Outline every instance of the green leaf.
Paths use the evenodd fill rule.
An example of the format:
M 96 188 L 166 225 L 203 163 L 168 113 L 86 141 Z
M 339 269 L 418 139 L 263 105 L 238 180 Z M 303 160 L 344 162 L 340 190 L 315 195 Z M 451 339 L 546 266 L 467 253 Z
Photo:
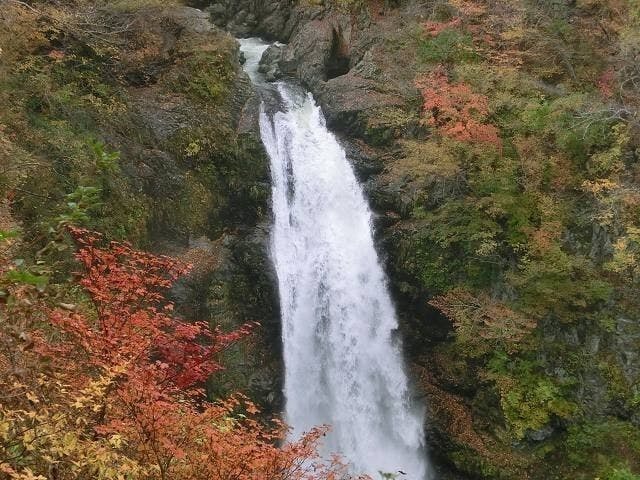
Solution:
M 5 241 L 9 239 L 18 237 L 19 235 L 19 231 L 17 230 L 0 230 L 0 242 Z
M 49 282 L 49 277 L 41 275 L 36 275 L 26 270 L 10 270 L 5 275 L 6 279 L 14 283 L 32 285 L 36 287 L 40 290 L 43 290 Z

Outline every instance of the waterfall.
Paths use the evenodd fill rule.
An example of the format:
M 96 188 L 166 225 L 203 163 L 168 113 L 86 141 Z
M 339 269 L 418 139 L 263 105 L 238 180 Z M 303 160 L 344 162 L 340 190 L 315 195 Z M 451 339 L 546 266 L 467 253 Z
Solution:
M 407 378 L 403 366 L 401 346 L 396 334 L 397 319 L 375 247 L 372 232 L 372 215 L 352 168 L 335 136 L 327 129 L 322 112 L 310 95 L 287 81 L 274 84 L 280 101 L 274 112 L 267 112 L 263 106 L 260 118 L 261 137 L 271 162 L 274 224 L 272 234 L 271 252 L 279 283 L 285 375 L 286 421 L 292 426 L 292 439 L 317 425 L 330 424 L 331 430 L 324 442 L 323 451 L 338 453 L 352 465 L 352 471 L 380 478 L 379 472 L 397 474 L 399 478 L 422 480 L 429 477 L 423 442 L 423 414 L 411 405 Z M 254 39 L 240 41 L 246 60 L 245 68 L 255 83 L 263 86 L 256 68 L 266 45 Z

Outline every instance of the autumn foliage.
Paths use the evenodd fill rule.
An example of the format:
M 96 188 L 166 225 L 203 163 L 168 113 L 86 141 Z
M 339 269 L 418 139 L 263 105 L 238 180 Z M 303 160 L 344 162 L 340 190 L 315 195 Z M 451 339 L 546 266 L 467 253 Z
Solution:
M 456 17 L 446 22 L 426 21 L 423 25 L 424 30 L 425 34 L 431 37 L 436 37 L 445 30 L 452 28 L 455 28 L 460 26 L 462 22 L 460 17 Z
M 501 148 L 502 143 L 497 128 L 486 122 L 489 111 L 488 100 L 486 96 L 474 93 L 466 83 L 451 83 L 444 66 L 439 66 L 427 75 L 419 79 L 416 83 L 421 92 L 423 99 L 423 108 L 426 115 L 428 124 L 435 127 L 443 135 L 464 142 L 489 144 Z
M 71 233 L 79 247 L 76 257 L 84 269 L 78 280 L 88 296 L 77 304 L 58 303 L 59 308 L 49 308 L 52 299 L 26 285 L 7 285 L 9 299 L 0 312 L 0 477 L 16 479 L 204 479 L 209 480 L 308 479 L 336 479 L 345 468 L 337 461 L 330 465 L 315 463 L 317 442 L 326 430 L 320 427 L 296 442 L 279 445 L 286 433 L 286 426 L 275 420 L 267 426 L 256 418 L 259 410 L 241 394 L 212 404 L 206 400 L 202 382 L 222 368 L 217 359 L 221 351 L 249 334 L 255 326 L 247 325 L 230 333 L 211 331 L 206 323 L 184 323 L 173 314 L 173 304 L 163 296 L 172 283 L 189 269 L 174 259 L 136 251 L 128 243 L 106 243 L 99 234 L 72 228 Z
M 429 303 L 440 311 L 451 320 L 456 332 L 458 342 L 466 347 L 469 356 L 478 356 L 489 352 L 496 348 L 502 348 L 509 352 L 514 352 L 521 348 L 528 336 L 537 327 L 537 322 L 531 319 L 486 295 L 475 296 L 466 290 L 459 288 L 450 291 L 443 295 L 433 298 Z

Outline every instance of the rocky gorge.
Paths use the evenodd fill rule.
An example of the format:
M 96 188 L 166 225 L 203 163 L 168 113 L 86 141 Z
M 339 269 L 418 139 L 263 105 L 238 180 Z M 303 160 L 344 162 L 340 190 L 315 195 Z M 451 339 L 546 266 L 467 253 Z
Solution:
M 633 79 L 637 6 L 623 2 L 632 20 L 620 20 L 620 6 L 607 2 L 383 1 L 221 0 L 171 6 L 146 4 L 114 11 L 86 10 L 83 18 L 52 19 L 10 3 L 1 14 L 3 39 L 20 34 L 21 41 L 2 49 L 4 110 L 0 117 L 0 152 L 9 162 L 2 179 L 3 193 L 12 192 L 3 207 L 22 224 L 26 260 L 62 273 L 69 260 L 65 240 L 50 233 L 62 221 L 73 217 L 108 235 L 194 262 L 196 270 L 172 290 L 181 314 L 225 327 L 258 320 L 262 326 L 253 343 L 224 352 L 233 366 L 207 386 L 212 399 L 240 388 L 272 414 L 282 409 L 282 367 L 276 283 L 267 247 L 271 223 L 269 164 L 258 131 L 259 99 L 242 67 L 236 37 L 258 36 L 273 42 L 259 65 L 268 80 L 293 79 L 313 93 L 353 164 L 374 211 L 376 239 L 398 312 L 414 393 L 427 407 L 427 442 L 440 478 L 545 479 L 553 478 L 635 480 L 640 468 L 640 309 L 637 302 L 638 122 L 636 83 L 616 77 L 621 93 L 607 96 L 598 85 L 611 66 Z M 446 87 L 465 85 L 484 98 L 476 108 L 476 122 L 492 123 L 500 133 L 500 147 L 448 136 L 439 131 L 446 102 L 425 104 L 438 81 Z M 447 68 L 448 83 L 429 73 Z M 478 100 L 464 89 L 465 101 Z M 450 88 L 450 99 L 461 92 Z
M 624 315 L 613 319 L 607 328 L 584 318 L 569 324 L 558 323 L 558 317 L 550 313 L 538 322 L 533 358 L 516 367 L 524 377 L 539 369 L 543 377 L 523 379 L 522 392 L 501 392 L 489 387 L 478 368 L 478 358 L 461 359 L 451 343 L 451 324 L 428 301 L 439 289 L 433 284 L 417 281 L 409 266 L 420 247 L 420 222 L 414 218 L 416 207 L 436 211 L 462 194 L 451 183 L 457 181 L 447 172 L 416 172 L 413 147 L 429 135 L 421 116 L 420 94 L 414 80 L 421 67 L 410 50 L 420 23 L 443 5 L 421 5 L 410 2 L 392 7 L 378 3 L 366 8 L 350 8 L 332 4 L 310 5 L 287 2 L 218 2 L 206 8 L 215 23 L 237 35 L 258 35 L 280 41 L 264 54 L 260 69 L 269 80 L 296 77 L 320 102 L 330 127 L 339 134 L 369 194 L 374 209 L 378 212 L 378 235 L 400 311 L 403 334 L 422 382 L 421 386 L 432 412 L 428 421 L 429 439 L 435 457 L 468 473 L 499 478 L 519 478 L 527 472 L 534 478 L 565 478 L 553 459 L 562 437 L 576 427 L 571 420 L 579 411 L 598 425 L 605 417 L 623 431 L 638 422 L 634 407 L 621 405 L 613 392 L 624 384 L 633 391 L 638 382 L 638 355 L 639 325 Z M 499 395 L 518 395 L 517 402 L 534 403 L 522 417 L 543 415 L 546 420 L 525 426 L 516 445 L 507 441 L 495 423 L 499 417 L 498 408 L 509 403 Z M 592 223 L 593 235 L 583 241 L 565 239 L 566 250 L 583 251 L 597 264 L 602 264 L 613 253 L 611 231 Z M 514 299 L 515 293 L 494 273 L 491 287 L 493 298 Z M 599 359 L 577 366 L 568 358 Z M 578 457 L 581 446 L 571 445 L 569 453 Z M 537 387 L 551 390 L 538 399 Z M 437 163 L 443 159 L 423 157 L 422 161 Z M 434 149 L 423 154 L 440 155 L 445 153 Z M 466 220 L 440 217 L 446 223 Z M 497 270 L 509 270 L 507 263 Z M 631 423 L 617 423 L 616 417 Z

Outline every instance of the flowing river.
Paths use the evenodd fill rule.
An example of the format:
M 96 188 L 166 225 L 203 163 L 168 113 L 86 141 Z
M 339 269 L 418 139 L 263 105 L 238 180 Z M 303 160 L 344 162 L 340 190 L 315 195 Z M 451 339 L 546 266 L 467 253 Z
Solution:
M 259 60 L 268 45 L 256 39 L 240 40 L 246 60 L 245 69 L 259 89 L 270 89 L 279 100 L 277 109 L 261 109 L 260 125 L 261 137 L 271 162 L 274 225 L 272 231 L 271 253 L 279 281 L 285 375 L 286 420 L 292 428 L 292 439 L 318 425 L 331 425 L 331 430 L 324 441 L 323 452 L 338 453 L 351 464 L 352 472 L 365 473 L 377 479 L 384 473 L 396 474 L 398 478 L 421 480 L 430 478 L 424 446 L 423 413 L 412 405 L 400 342 L 396 336 L 397 319 L 374 244 L 372 229 L 372 214 L 344 150 L 326 126 L 322 112 L 310 94 L 289 82 L 279 82 L 268 87 L 258 72 Z

